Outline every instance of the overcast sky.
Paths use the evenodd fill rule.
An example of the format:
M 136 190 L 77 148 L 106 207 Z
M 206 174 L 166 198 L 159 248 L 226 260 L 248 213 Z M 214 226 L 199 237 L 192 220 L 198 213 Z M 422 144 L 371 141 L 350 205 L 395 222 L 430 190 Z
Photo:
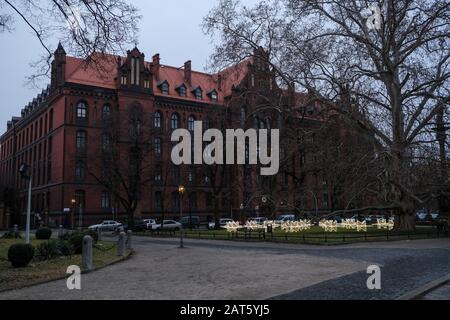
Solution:
M 211 53 L 213 46 L 209 37 L 204 35 L 200 26 L 202 19 L 217 2 L 216 0 L 199 0 L 191 1 L 169 0 L 160 1 L 132 0 L 133 4 L 139 8 L 142 18 L 140 25 L 139 47 L 141 51 L 145 53 L 147 61 L 156 53 L 160 53 L 162 63 L 181 67 L 185 61 L 192 60 L 194 70 L 204 70 L 208 58 Z M 25 85 L 26 76 L 30 75 L 33 71 L 30 67 L 30 63 L 37 60 L 44 52 L 37 39 L 20 19 L 15 17 L 15 30 L 11 33 L 0 33 L 2 48 L 0 55 L 0 66 L 2 77 L 0 77 L 0 136 L 6 129 L 6 122 L 14 115 L 20 115 L 20 109 L 33 99 L 41 91 Z M 243 0 L 244 3 L 253 4 L 257 0 Z

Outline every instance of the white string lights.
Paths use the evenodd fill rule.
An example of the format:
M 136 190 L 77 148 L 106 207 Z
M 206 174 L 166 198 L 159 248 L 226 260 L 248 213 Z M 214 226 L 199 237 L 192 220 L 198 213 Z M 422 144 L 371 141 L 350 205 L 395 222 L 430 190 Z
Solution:
M 233 233 L 237 232 L 240 229 L 245 229 L 249 231 L 265 230 L 265 233 L 271 226 L 272 230 L 278 228 L 287 233 L 295 233 L 311 229 L 314 224 L 309 220 L 288 221 L 280 223 L 269 220 L 262 223 L 258 223 L 254 221 L 247 221 L 245 225 L 240 225 L 238 221 L 227 222 L 224 227 L 228 232 Z M 317 225 L 325 231 L 323 232 L 337 232 L 340 227 L 347 230 L 355 230 L 358 232 L 366 232 L 369 226 L 366 221 L 358 221 L 354 219 L 344 219 L 340 224 L 335 220 L 321 220 Z M 394 227 L 394 222 L 392 219 L 388 220 L 384 219 L 377 219 L 377 223 L 373 225 L 380 229 L 385 229 L 392 230 Z

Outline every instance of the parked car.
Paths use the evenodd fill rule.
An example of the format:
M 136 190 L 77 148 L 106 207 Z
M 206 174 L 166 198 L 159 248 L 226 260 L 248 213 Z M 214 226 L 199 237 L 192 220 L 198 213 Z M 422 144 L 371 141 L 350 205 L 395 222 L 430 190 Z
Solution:
M 280 223 L 290 221 L 295 221 L 295 215 L 291 214 L 286 214 L 288 215 L 280 215 L 276 220 L 276 222 Z
M 138 232 L 147 230 L 147 223 L 143 220 L 136 220 L 135 219 L 133 228 L 130 229 L 133 231 Z M 126 224 L 123 226 L 125 230 L 127 230 L 129 229 L 128 224 Z
M 186 217 L 182 217 L 180 223 L 186 228 L 199 228 L 200 224 L 200 217 L 196 216 L 184 216 Z
M 164 220 L 162 225 L 160 224 L 158 224 L 152 225 L 153 230 L 162 230 L 160 229 L 169 230 L 180 230 L 182 226 L 182 224 L 176 221 L 172 220 Z
M 221 218 L 220 220 L 219 218 L 219 223 L 220 227 L 225 227 L 225 225 L 229 222 L 233 222 L 233 220 L 228 218 Z M 215 221 L 213 221 L 208 223 L 208 229 L 214 229 L 215 227 Z
M 254 217 L 250 218 L 247 220 L 258 223 L 259 224 L 263 224 L 265 220 L 266 222 L 267 220 L 267 218 L 265 217 Z
M 153 229 L 152 228 L 152 224 L 153 225 L 157 224 L 155 219 L 143 219 L 143 220 L 146 224 L 146 228 L 149 230 Z
M 439 212 L 431 212 L 430 215 L 431 213 L 431 218 L 434 220 L 439 219 L 440 215 Z
M 424 210 L 419 210 L 421 211 L 417 211 L 416 214 L 416 219 L 421 221 L 425 220 L 426 216 L 427 216 L 427 212 Z
M 123 227 L 124 226 L 120 223 L 112 220 L 108 220 L 104 221 L 100 224 L 92 225 L 87 228 L 90 230 L 97 231 L 99 230 L 103 232 L 112 231 L 116 231 L 119 227 Z

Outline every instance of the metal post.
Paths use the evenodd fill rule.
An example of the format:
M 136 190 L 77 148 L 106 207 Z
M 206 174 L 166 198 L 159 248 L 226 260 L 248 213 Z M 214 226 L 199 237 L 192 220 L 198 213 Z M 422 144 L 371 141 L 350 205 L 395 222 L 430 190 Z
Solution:
M 183 196 L 181 192 L 180 193 L 180 225 L 180 248 L 184 248 L 183 237 L 183 232 L 182 215 L 182 196 Z
M 80 202 L 79 207 L 79 227 L 81 230 L 82 226 L 82 206 Z
M 31 201 L 32 183 L 32 178 L 30 174 L 29 182 L 28 199 L 27 211 L 26 222 L 26 244 L 29 244 L 30 242 L 30 229 L 31 211 Z

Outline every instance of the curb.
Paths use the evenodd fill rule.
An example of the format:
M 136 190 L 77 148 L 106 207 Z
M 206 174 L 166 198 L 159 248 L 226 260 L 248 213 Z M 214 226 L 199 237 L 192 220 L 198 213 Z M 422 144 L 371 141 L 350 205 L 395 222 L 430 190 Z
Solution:
M 68 274 L 63 276 L 55 278 L 49 279 L 48 279 L 30 284 L 21 286 L 16 288 L 0 290 L 0 294 L 5 293 L 11 291 L 19 290 L 36 286 L 49 283 L 56 281 L 62 280 L 68 278 Z M 83 270 L 82 269 L 81 274 L 86 274 L 94 272 L 113 265 L 123 262 L 131 258 L 135 251 L 131 250 L 127 255 L 120 259 L 108 264 L 95 268 L 91 270 Z
M 435 289 L 445 284 L 450 281 L 450 274 L 448 275 L 433 281 L 429 283 L 411 291 L 397 298 L 396 300 L 417 300 Z

